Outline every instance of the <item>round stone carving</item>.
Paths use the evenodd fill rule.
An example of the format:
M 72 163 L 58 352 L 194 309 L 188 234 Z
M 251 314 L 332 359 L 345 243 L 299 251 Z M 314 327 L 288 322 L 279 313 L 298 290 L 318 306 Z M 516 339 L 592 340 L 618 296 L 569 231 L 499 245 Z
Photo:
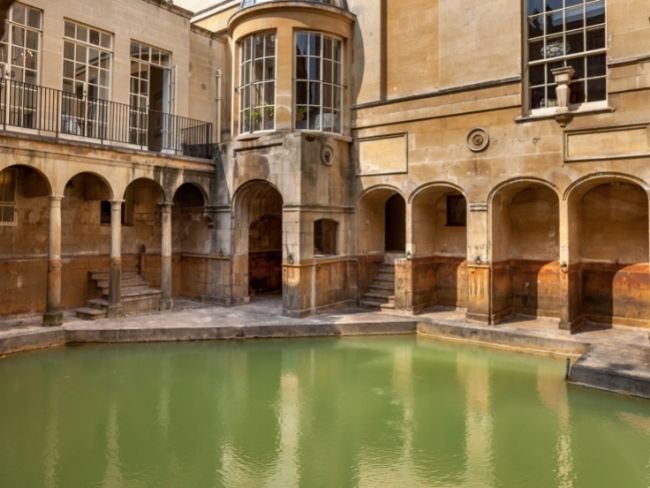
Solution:
M 332 147 L 328 145 L 324 145 L 322 148 L 321 153 L 321 161 L 324 165 L 329 166 L 333 165 L 334 159 L 334 152 Z
M 487 131 L 481 128 L 476 128 L 471 130 L 467 138 L 468 147 L 471 151 L 475 152 L 479 152 L 483 151 L 488 147 L 490 140 Z

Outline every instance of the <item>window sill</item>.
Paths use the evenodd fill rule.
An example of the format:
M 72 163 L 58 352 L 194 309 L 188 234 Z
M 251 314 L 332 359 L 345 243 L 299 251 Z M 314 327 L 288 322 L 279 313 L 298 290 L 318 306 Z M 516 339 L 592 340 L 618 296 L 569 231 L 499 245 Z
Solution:
M 352 137 L 347 136 L 340 133 L 321 131 L 302 129 L 295 129 L 295 132 L 307 135 L 318 136 L 324 136 L 340 140 L 347 142 L 351 142 L 353 141 Z
M 557 107 L 552 108 L 536 109 L 524 115 L 515 118 L 515 122 L 519 123 L 530 122 L 538 120 L 545 120 L 552 119 L 561 114 L 570 114 L 571 116 L 590 115 L 605 113 L 612 113 L 617 110 L 613 107 L 609 106 L 606 102 L 602 103 L 599 102 L 591 104 L 585 104 L 578 106 L 570 106 L 568 112 L 563 112 Z

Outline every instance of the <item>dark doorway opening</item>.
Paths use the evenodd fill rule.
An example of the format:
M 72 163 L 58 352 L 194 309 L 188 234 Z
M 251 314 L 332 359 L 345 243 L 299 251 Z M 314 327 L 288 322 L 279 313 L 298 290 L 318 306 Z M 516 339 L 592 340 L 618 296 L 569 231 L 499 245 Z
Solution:
M 396 194 L 389 198 L 385 205 L 385 248 L 386 252 L 405 252 L 406 244 L 406 224 L 405 219 L 406 207 L 405 202 L 402 196 Z

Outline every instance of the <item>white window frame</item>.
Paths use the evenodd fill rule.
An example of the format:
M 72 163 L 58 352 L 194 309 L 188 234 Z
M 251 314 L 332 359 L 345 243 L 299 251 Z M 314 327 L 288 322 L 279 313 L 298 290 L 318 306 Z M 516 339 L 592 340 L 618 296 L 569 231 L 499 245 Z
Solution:
M 541 115 L 554 114 L 557 110 L 556 106 L 538 107 L 533 107 L 531 92 L 534 88 L 544 88 L 548 90 L 554 90 L 554 82 L 550 78 L 550 70 L 545 68 L 545 79 L 544 84 L 532 85 L 530 73 L 532 67 L 549 65 L 559 63 L 563 66 L 568 66 L 570 61 L 580 58 L 585 64 L 585 72 L 582 78 L 577 79 L 586 85 L 589 80 L 603 79 L 605 83 L 605 95 L 603 99 L 589 101 L 587 90 L 585 90 L 585 101 L 571 105 L 572 109 L 592 109 L 604 108 L 608 106 L 609 70 L 607 66 L 608 36 L 607 20 L 608 16 L 607 0 L 602 0 L 605 18 L 604 23 L 587 26 L 585 21 L 582 27 L 568 31 L 563 28 L 559 33 L 547 34 L 545 24 L 542 36 L 533 38 L 534 40 L 543 42 L 545 47 L 548 37 L 560 37 L 565 44 L 567 36 L 573 33 L 583 32 L 585 37 L 583 39 L 585 50 L 577 53 L 568 53 L 552 58 L 546 58 L 530 61 L 531 40 L 529 38 L 529 21 L 532 16 L 527 13 L 530 0 L 524 0 L 522 9 L 524 26 L 524 96 L 526 111 L 532 115 Z M 588 31 L 604 29 L 605 46 L 597 49 L 586 50 L 586 35 Z M 587 58 L 598 55 L 605 57 L 605 74 L 588 76 Z M 586 19 L 586 6 L 599 4 L 599 0 L 583 0 L 580 5 L 583 9 L 583 19 Z M 563 17 L 566 10 L 574 8 L 579 5 L 566 6 L 565 0 L 563 0 L 563 7 L 558 11 L 562 11 Z M 536 15 L 544 16 L 549 14 L 541 13 Z M 547 90 L 546 98 L 551 99 Z
M 272 29 L 251 33 L 238 42 L 239 56 L 239 77 L 237 102 L 238 106 L 238 132 L 239 136 L 275 131 L 277 112 L 277 82 L 278 62 L 277 58 L 278 42 L 277 31 Z M 262 117 L 259 130 L 254 128 L 252 113 L 258 109 L 265 111 L 269 109 L 273 110 L 272 124 L 270 128 L 264 128 L 264 117 Z M 262 97 L 262 104 L 252 105 L 252 93 L 255 85 L 261 85 L 265 88 Z M 262 58 L 254 58 L 255 39 L 260 35 L 264 40 L 263 50 L 264 54 Z M 264 63 L 262 80 L 258 80 L 254 78 L 255 59 L 262 59 Z M 273 56 L 268 56 L 266 52 L 266 37 L 269 33 L 275 37 Z M 273 59 L 274 69 L 272 78 L 266 78 L 266 59 Z M 267 85 L 273 83 L 273 99 L 271 104 L 267 104 L 265 98 Z M 245 43 L 251 39 L 251 56 L 250 60 L 245 60 Z M 248 77 L 248 83 L 243 82 L 244 62 L 250 62 Z M 248 129 L 244 131 L 244 113 L 249 110 Z M 248 104 L 244 104 L 244 91 L 248 89 Z
M 344 39 L 334 35 L 318 31 L 308 30 L 295 30 L 293 38 L 293 101 L 292 124 L 295 131 L 326 133 L 340 135 L 344 133 L 344 126 L 345 82 L 345 44 Z M 320 80 L 315 80 L 298 78 L 297 68 L 298 69 L 297 39 L 300 34 L 316 35 L 321 37 L 321 51 L 318 57 L 320 61 L 319 72 L 320 70 Z M 297 122 L 297 114 L 298 106 L 304 106 L 306 105 L 297 103 L 298 85 L 299 82 L 307 83 L 308 93 L 310 83 L 319 83 L 319 88 L 320 100 L 318 106 L 320 113 L 319 117 L 320 121 L 319 128 L 299 128 Z M 323 104 L 324 92 L 323 88 L 324 84 L 330 86 L 334 89 L 339 91 L 339 105 L 337 109 L 332 102 L 332 110 L 338 110 L 339 118 L 339 130 L 324 130 L 323 117 L 324 119 L 324 102 Z M 335 41 L 340 42 L 340 59 L 337 61 L 333 59 L 327 58 L 323 55 L 323 48 L 325 38 Z M 332 82 L 332 83 L 324 81 L 324 71 L 323 67 L 325 58 L 339 65 L 339 79 Z M 316 105 L 308 103 L 307 107 Z M 314 56 L 307 54 L 308 58 Z

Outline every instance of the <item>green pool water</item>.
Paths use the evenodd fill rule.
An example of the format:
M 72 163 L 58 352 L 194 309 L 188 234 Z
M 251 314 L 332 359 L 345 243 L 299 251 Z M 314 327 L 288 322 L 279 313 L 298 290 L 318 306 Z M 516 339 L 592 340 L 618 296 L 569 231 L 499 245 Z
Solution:
M 563 361 L 439 342 L 412 337 L 69 347 L 0 359 L 0 487 L 383 487 L 563 487 L 650 487 L 650 402 L 567 386 L 563 381 Z

